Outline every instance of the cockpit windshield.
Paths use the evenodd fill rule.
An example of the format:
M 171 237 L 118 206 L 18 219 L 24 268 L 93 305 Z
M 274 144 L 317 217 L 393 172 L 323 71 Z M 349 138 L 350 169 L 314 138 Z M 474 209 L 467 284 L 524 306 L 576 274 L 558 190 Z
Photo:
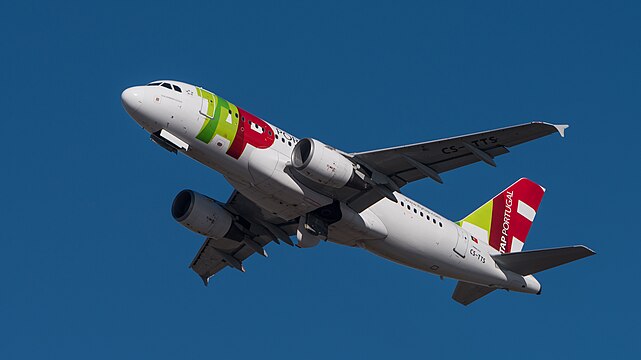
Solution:
M 176 85 L 166 82 L 153 82 L 146 85 L 147 86 L 161 86 L 171 90 L 178 91 L 176 92 L 182 93 L 182 91 L 180 87 Z

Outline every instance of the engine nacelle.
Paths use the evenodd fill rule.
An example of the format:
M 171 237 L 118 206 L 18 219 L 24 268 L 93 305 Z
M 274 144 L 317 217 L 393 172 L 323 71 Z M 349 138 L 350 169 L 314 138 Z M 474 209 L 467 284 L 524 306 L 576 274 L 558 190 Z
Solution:
M 175 220 L 187 228 L 202 235 L 218 239 L 225 237 L 230 232 L 237 229 L 233 225 L 234 220 L 231 214 L 219 205 L 212 199 L 206 196 L 191 190 L 182 190 L 175 198 L 173 202 L 171 212 Z
M 292 152 L 291 161 L 294 168 L 302 175 L 318 183 L 335 188 L 340 188 L 347 186 L 358 188 L 364 188 L 367 186 L 363 180 L 355 174 L 353 163 L 339 152 L 315 139 L 305 138 L 298 142 Z

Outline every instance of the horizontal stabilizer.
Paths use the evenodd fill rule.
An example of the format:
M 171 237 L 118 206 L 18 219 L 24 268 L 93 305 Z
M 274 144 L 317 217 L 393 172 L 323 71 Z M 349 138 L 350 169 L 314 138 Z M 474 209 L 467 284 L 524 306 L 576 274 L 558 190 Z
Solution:
M 453 294 L 452 299 L 466 306 L 473 302 L 490 293 L 495 290 L 495 288 L 487 287 L 465 282 L 459 280 Z
M 492 257 L 495 261 L 502 269 L 511 271 L 524 276 L 536 273 L 596 254 L 593 250 L 581 245 L 575 246 L 539 250 L 493 255 Z

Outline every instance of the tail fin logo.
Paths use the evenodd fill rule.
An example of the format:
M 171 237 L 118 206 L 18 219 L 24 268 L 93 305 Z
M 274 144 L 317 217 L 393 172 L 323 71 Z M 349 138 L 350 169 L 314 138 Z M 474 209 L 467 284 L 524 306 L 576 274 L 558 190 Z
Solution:
M 510 218 L 512 210 L 513 196 L 513 191 L 505 191 L 505 207 L 502 226 L 500 246 L 499 250 L 501 253 L 505 253 L 508 245 L 508 240 L 509 236 L 508 233 L 510 226 Z
M 458 223 L 476 237 L 485 242 L 502 254 L 521 251 L 543 196 L 545 189 L 537 184 L 525 178 L 519 180 Z

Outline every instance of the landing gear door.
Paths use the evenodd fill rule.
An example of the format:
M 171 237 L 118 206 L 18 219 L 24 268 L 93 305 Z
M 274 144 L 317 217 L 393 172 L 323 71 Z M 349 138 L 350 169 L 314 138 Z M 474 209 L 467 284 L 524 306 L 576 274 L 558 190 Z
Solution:
M 463 229 L 458 226 L 456 226 L 458 234 L 457 241 L 455 248 L 453 249 L 455 253 L 464 258 L 467 251 L 469 239 L 470 234 L 469 236 Z

